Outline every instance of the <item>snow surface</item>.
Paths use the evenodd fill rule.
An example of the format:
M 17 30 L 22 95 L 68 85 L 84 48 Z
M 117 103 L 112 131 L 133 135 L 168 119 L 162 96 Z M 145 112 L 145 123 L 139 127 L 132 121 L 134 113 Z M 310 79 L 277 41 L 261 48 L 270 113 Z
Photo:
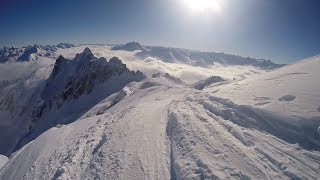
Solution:
M 69 125 L 55 127 L 46 132 L 17 152 L 2 171 L 0 177 L 4 179 L 106 179 L 192 179 L 235 178 L 272 179 L 300 178 L 305 179 L 316 179 L 320 177 L 320 156 L 318 151 L 308 150 L 314 148 L 319 148 L 319 142 L 312 135 L 304 134 L 299 131 L 301 125 L 287 117 L 275 117 L 269 113 L 247 107 L 238 106 L 227 100 L 222 99 L 197 91 L 181 87 L 156 86 L 134 92 L 129 96 L 102 114 L 86 116 Z M 265 121 L 272 118 L 273 122 L 267 123 Z M 282 121 L 283 118 L 292 121 Z
M 169 86 L 160 83 L 155 86 L 142 88 L 143 81 L 138 83 L 132 83 L 123 89 L 127 95 L 108 109 L 109 103 L 117 95 L 110 97 L 98 104 L 76 121 L 68 125 L 54 127 L 47 131 L 15 153 L 8 163 L 0 172 L 0 179 L 216 179 L 319 179 L 320 175 L 320 144 L 316 126 L 319 121 L 307 120 L 302 121 L 301 119 L 274 113 L 248 106 L 240 106 L 228 100 L 217 97 L 205 92 L 182 86 Z
M 283 113 L 293 116 L 297 116 L 306 118 L 310 118 L 320 116 L 320 113 L 318 109 L 320 105 L 320 86 L 319 82 L 320 72 L 320 56 L 317 56 L 310 58 L 285 67 L 268 73 L 263 73 L 255 77 L 221 86 L 206 89 L 207 92 L 215 92 L 215 95 L 221 97 L 231 99 L 238 104 L 245 104 L 254 106 L 276 112 Z
M 0 156 L 0 169 L 7 163 L 9 159 L 5 156 L 1 155 Z
M 103 92 L 118 82 L 107 81 L 107 83 L 97 84 L 91 93 L 80 97 L 63 105 L 61 109 L 50 111 L 41 119 L 35 129 L 49 122 L 56 122 L 55 126 L 44 132 L 35 139 L 10 155 L 10 159 L 0 171 L 0 179 L 168 179 L 320 179 L 320 114 L 319 110 L 320 96 L 318 83 L 320 58 L 316 57 L 270 72 L 262 71 L 252 67 L 235 66 L 231 67 L 221 66 L 206 68 L 177 63 L 168 63 L 152 58 L 137 60 L 132 52 L 110 50 L 108 46 L 89 46 L 93 54 L 108 59 L 117 55 L 133 70 L 141 69 L 148 77 L 140 82 L 132 82 L 126 85 L 119 91 L 112 94 Z M 23 87 L 13 78 L 8 81 L 1 81 L 0 92 L 7 92 L 4 96 L 14 90 L 4 107 L 7 111 L 0 111 L 1 127 L 10 127 L 10 123 L 20 123 L 9 118 L 13 115 L 8 110 L 18 111 L 19 94 L 24 88 L 17 92 L 16 87 Z M 226 83 L 213 84 L 201 90 L 194 89 L 191 83 L 216 75 L 221 76 Z M 84 50 L 84 46 L 56 50 L 55 54 L 61 54 L 70 59 L 76 54 Z M 32 81 L 34 87 L 48 77 L 53 66 L 49 65 L 40 71 L 38 81 Z M 166 75 L 151 75 L 159 72 Z M 4 132 L 0 137 L 6 139 Z M 18 132 L 18 126 L 13 130 Z M 43 101 L 34 101 L 38 104 Z

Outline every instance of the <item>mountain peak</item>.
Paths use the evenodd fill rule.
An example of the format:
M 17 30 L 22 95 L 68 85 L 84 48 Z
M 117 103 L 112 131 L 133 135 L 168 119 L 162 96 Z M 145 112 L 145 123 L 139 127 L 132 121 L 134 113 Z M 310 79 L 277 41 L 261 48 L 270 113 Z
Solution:
M 142 46 L 138 43 L 140 42 L 133 41 L 126 44 L 129 45 L 135 45 Z
M 92 52 L 87 46 L 82 53 L 83 54 L 92 54 Z
M 65 49 L 75 47 L 75 45 L 68 43 L 59 43 L 56 47 L 63 49 Z
M 82 53 L 76 55 L 75 60 L 75 61 L 80 62 L 88 62 L 96 57 L 93 56 L 95 55 L 93 55 L 91 50 L 87 47 L 86 47 Z
M 54 67 L 50 76 L 49 79 L 54 79 L 56 75 L 57 75 L 61 68 L 62 64 L 63 63 L 68 61 L 69 60 L 65 59 L 61 54 L 56 61 L 54 65 Z
M 113 57 L 108 61 L 111 63 L 118 63 L 122 64 L 122 61 L 117 57 Z
M 138 50 L 142 51 L 143 50 L 145 49 L 137 42 L 133 41 L 133 42 L 126 43 L 125 45 L 121 45 L 113 47 L 112 50 L 123 50 L 132 52 Z

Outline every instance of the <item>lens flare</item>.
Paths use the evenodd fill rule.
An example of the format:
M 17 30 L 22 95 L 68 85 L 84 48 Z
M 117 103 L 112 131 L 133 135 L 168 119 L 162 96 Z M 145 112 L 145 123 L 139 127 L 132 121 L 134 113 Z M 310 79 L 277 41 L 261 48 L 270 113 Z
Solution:
M 222 9 L 221 4 L 219 0 L 184 0 L 185 5 L 191 10 L 191 11 L 199 13 L 205 13 L 210 12 L 221 13 Z

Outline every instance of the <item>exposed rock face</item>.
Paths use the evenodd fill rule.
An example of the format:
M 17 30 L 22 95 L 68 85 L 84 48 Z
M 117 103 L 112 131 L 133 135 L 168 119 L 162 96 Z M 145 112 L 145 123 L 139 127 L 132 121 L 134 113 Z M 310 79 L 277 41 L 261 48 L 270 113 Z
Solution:
M 104 98 L 114 93 L 119 91 L 127 84 L 134 81 L 139 81 L 145 78 L 144 74 L 139 71 L 135 72 L 130 70 L 116 57 L 111 58 L 109 62 L 104 58 L 97 58 L 94 56 L 89 48 L 87 48 L 81 53 L 76 55 L 73 60 L 68 60 L 61 56 L 57 59 L 51 74 L 48 79 L 44 88 L 36 103 L 34 103 L 31 115 L 30 123 L 30 129 L 41 118 L 43 114 L 52 110 L 58 111 L 64 104 L 73 103 L 83 96 L 92 96 L 92 99 L 100 99 L 95 96 L 100 96 Z M 95 87 L 102 85 L 106 88 L 104 89 L 100 89 L 98 95 L 89 95 L 94 91 Z M 86 106 L 90 107 L 89 102 Z
M 180 79 L 176 77 L 169 75 L 171 74 L 165 73 L 164 76 L 166 78 L 169 80 L 170 80 L 178 84 L 183 84 L 184 82 Z
M 176 84 L 182 84 L 184 83 L 181 79 L 170 75 L 171 74 L 165 73 L 166 74 L 156 73 L 158 74 L 153 74 L 152 77 L 155 78 L 165 78 L 167 80 L 172 82 Z
M 209 86 L 213 84 L 214 83 L 222 82 L 225 80 L 219 76 L 212 76 L 204 80 L 198 82 L 193 85 L 194 88 L 198 90 L 200 90 L 204 89 L 204 88 Z
M 18 61 L 22 61 L 31 60 L 36 60 L 37 57 L 36 57 L 33 59 L 31 56 L 31 54 L 37 53 L 38 51 L 38 46 L 36 45 L 32 46 L 28 46 L 27 48 L 25 48 L 24 52 L 18 59 Z
M 49 79 L 54 79 L 57 74 L 58 74 L 59 70 L 61 67 L 63 63 L 68 63 L 68 60 L 64 58 L 64 57 L 60 55 L 56 61 L 56 64 L 55 62 L 54 67 L 50 76 Z

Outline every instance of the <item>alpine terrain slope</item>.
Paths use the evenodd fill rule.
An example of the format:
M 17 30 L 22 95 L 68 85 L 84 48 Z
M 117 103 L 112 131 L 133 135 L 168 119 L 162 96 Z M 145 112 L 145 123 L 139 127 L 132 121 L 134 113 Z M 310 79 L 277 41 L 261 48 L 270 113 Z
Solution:
M 119 58 L 114 57 L 109 60 L 97 55 L 87 47 L 72 59 L 67 56 L 60 56 L 44 70 L 46 75 L 37 85 L 24 102 L 27 103 L 13 124 L 3 117 L 15 116 L 10 113 L 16 110 L 16 103 L 7 103 L 7 114 L 2 111 L 1 119 L 2 127 L 17 127 L 1 135 L 2 154 L 10 157 L 8 161 L 0 156 L 3 166 L 0 170 L 0 179 L 6 180 L 19 179 L 198 179 L 320 179 L 320 87 L 318 81 L 319 76 L 320 60 L 318 56 L 272 71 L 263 71 L 245 79 L 229 78 L 212 75 L 192 83 L 186 83 L 180 77 L 176 77 L 169 72 L 163 73 L 156 72 L 152 75 L 144 74 L 144 71 L 131 71 Z M 15 87 L 16 81 L 9 81 L 0 87 L 8 93 Z M 141 46 L 130 44 L 130 53 Z M 4 137 L 16 136 L 6 145 Z M 17 136 L 14 132 L 21 128 L 23 133 Z M 122 46 L 109 51 L 124 51 Z M 134 66 L 135 60 L 123 60 Z M 3 102 L 8 102 L 16 98 L 12 97 Z
M 0 150 L 2 154 L 7 155 L 18 149 L 51 127 L 60 124 L 66 124 L 74 121 L 107 96 L 119 91 L 127 84 L 133 81 L 141 81 L 145 76 L 140 72 L 130 71 L 117 57 L 113 57 L 108 61 L 104 58 L 96 58 L 89 48 L 85 48 L 83 52 L 77 54 L 73 60 L 66 59 L 62 56 L 58 57 L 54 64 L 40 68 L 33 73 L 30 77 L 20 79 L 13 81 L 2 81 L 5 82 L 1 90 L 1 110 L 0 139 L 2 143 Z M 43 78 L 35 78 L 36 74 L 42 74 Z

